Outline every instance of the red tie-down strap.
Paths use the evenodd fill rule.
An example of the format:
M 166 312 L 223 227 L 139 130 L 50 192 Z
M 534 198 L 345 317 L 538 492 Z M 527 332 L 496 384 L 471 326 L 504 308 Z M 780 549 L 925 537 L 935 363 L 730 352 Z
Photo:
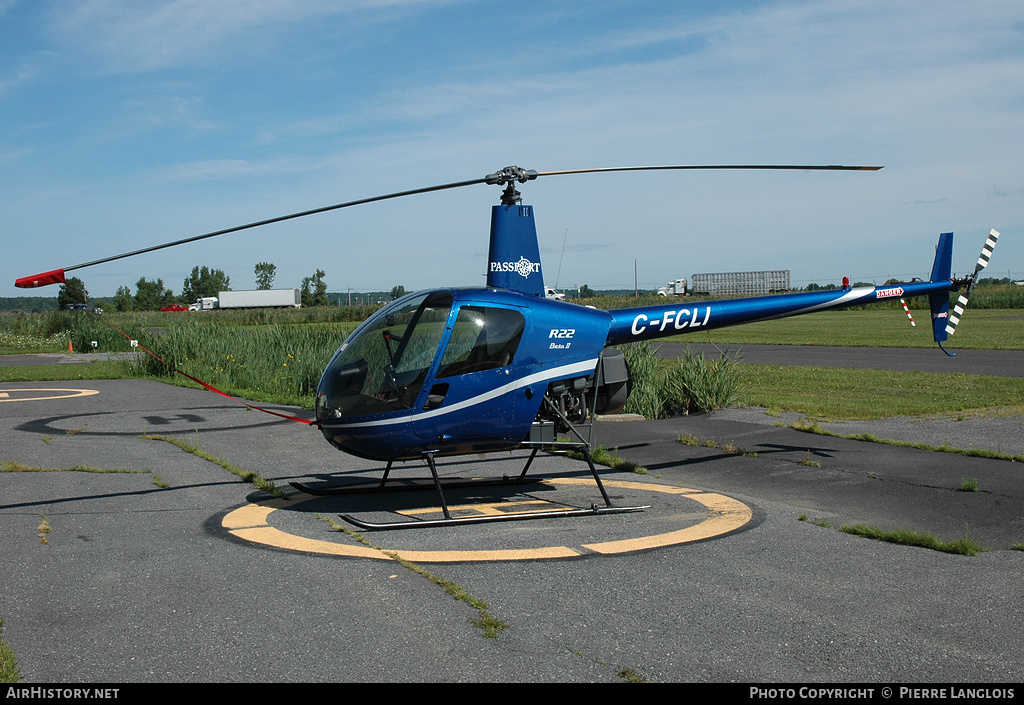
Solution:
M 249 408 L 282 418 L 312 426 L 317 425 L 317 421 L 305 419 L 260 407 L 237 399 L 209 384 L 178 369 L 136 341 L 105 317 L 102 317 L 104 321 L 137 346 L 152 357 L 167 366 L 170 370 L 183 376 L 209 390 Z
M 148 354 L 165 365 L 171 370 L 220 395 L 256 410 L 279 417 L 309 425 L 316 425 L 317 422 L 263 408 L 241 401 L 171 365 L 151 351 L 135 342 L 135 344 Z M 21 288 L 34 288 L 61 283 L 66 283 L 65 276 L 65 270 L 62 268 L 27 277 L 16 279 L 15 286 Z M 108 319 L 104 317 L 102 319 L 131 342 L 135 340 L 119 328 Z

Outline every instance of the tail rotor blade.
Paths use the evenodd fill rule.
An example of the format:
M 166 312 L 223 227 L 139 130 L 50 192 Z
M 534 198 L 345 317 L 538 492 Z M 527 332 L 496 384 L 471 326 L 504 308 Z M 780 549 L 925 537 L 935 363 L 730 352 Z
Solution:
M 968 296 L 964 294 L 958 295 L 957 303 L 953 306 L 953 311 L 949 316 L 946 331 L 950 335 L 954 333 L 963 314 L 968 302 Z
M 993 229 L 991 229 L 978 260 L 973 277 L 975 281 L 979 273 L 987 267 L 1000 233 Z
M 959 296 L 948 319 L 946 330 L 947 334 L 953 334 L 955 331 L 968 303 L 970 294 L 977 281 L 979 274 L 987 267 L 1000 233 L 992 228 L 987 238 L 965 292 Z

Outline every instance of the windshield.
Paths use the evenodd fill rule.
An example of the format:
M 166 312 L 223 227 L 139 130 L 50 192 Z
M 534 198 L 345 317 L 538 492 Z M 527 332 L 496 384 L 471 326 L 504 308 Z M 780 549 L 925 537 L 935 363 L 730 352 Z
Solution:
M 366 415 L 412 408 L 439 345 L 452 305 L 451 292 L 430 292 L 400 300 L 378 312 L 351 335 L 335 355 L 320 381 L 317 397 L 317 416 L 318 420 Z

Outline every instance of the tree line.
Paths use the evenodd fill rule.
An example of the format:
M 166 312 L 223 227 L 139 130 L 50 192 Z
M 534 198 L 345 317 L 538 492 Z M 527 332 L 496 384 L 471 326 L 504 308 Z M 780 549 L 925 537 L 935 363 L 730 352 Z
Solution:
M 127 285 L 120 286 L 113 297 L 102 302 L 118 312 L 157 310 L 176 305 L 188 305 L 202 298 L 218 297 L 220 292 L 231 290 L 230 277 L 222 270 L 204 266 L 196 266 L 184 281 L 180 295 L 176 295 L 160 278 L 153 280 L 142 277 L 135 283 L 135 292 Z M 313 274 L 302 279 L 300 290 L 301 304 L 306 307 L 332 305 L 329 298 L 325 271 L 317 268 Z M 82 279 L 70 276 L 60 288 L 57 299 L 58 309 L 66 309 L 71 305 L 89 303 L 89 294 Z M 258 262 L 254 268 L 256 289 L 267 290 L 272 288 L 276 274 L 277 266 L 269 262 Z M 405 288 L 399 285 L 391 290 L 392 298 L 398 298 L 406 293 Z

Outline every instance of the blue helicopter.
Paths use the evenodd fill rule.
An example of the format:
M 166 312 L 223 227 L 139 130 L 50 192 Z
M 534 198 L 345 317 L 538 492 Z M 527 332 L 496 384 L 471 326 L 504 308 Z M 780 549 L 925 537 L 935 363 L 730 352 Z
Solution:
M 404 528 L 639 511 L 646 506 L 615 507 L 607 494 L 590 452 L 594 416 L 622 410 L 634 383 L 619 345 L 752 322 L 917 296 L 928 296 L 935 340 L 940 345 L 954 332 L 979 273 L 986 267 L 999 233 L 991 230 L 973 274 L 959 279 L 951 276 L 953 233 L 940 234 L 930 280 L 754 297 L 658 305 L 607 311 L 546 298 L 533 207 L 523 204 L 516 185 L 544 176 L 619 171 L 709 169 L 839 170 L 873 171 L 882 167 L 827 165 L 711 165 L 695 166 L 620 167 L 540 172 L 509 166 L 486 177 L 352 201 L 204 234 L 17 280 L 16 286 L 31 287 L 64 281 L 66 271 L 272 223 L 371 202 L 482 183 L 504 187 L 500 204 L 492 207 L 486 287 L 442 288 L 410 293 L 375 312 L 343 342 L 326 367 L 315 395 L 316 425 L 331 445 L 357 457 L 387 463 L 381 483 L 365 487 L 295 485 L 306 492 L 329 494 L 384 490 L 395 461 L 425 461 L 441 503 L 444 519 L 373 523 L 345 515 L 344 519 L 363 529 Z M 455 517 L 449 510 L 434 458 L 520 449 L 532 451 L 515 482 L 522 482 L 539 450 L 576 449 L 585 457 L 605 505 L 545 512 L 512 512 L 494 516 Z M 949 293 L 966 288 L 950 314 Z

